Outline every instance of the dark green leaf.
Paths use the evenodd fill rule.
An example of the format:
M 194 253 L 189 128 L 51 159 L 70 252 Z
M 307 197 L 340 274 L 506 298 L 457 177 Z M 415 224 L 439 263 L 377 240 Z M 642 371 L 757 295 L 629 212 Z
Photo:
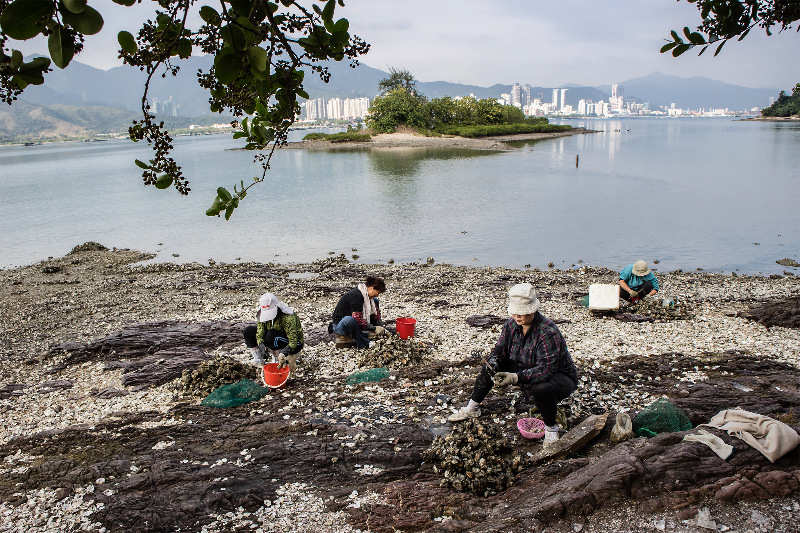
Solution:
M 700 33 L 696 32 L 690 34 L 689 39 L 693 44 L 699 45 L 704 44 L 706 43 L 705 39 Z
M 226 221 L 229 220 L 235 208 L 236 207 L 232 204 L 230 204 L 227 208 L 225 213 L 225 217 Z
M 135 40 L 133 36 L 130 32 L 124 31 L 120 31 L 118 34 L 118 42 L 121 48 L 126 52 L 130 54 L 134 54 L 138 51 L 138 47 Z
M 699 52 L 698 56 L 702 55 L 708 47 L 708 45 L 704 46 L 700 52 Z
M 689 49 L 693 45 L 687 44 L 681 44 L 679 45 L 673 49 L 672 53 L 673 57 L 677 57 L 681 55 Z
M 232 139 L 239 139 L 237 138 L 247 137 L 247 133 L 243 132 L 235 132 L 232 137 L 234 138 Z
M 48 46 L 49 52 L 54 64 L 63 70 L 69 63 L 74 56 L 75 44 L 72 36 L 68 34 L 60 24 L 56 24 L 53 28 L 48 40 Z
M 37 71 L 41 73 L 49 68 L 51 61 L 49 58 L 39 56 L 35 58 L 29 62 L 22 64 L 19 68 L 20 72 L 25 74 L 29 74 Z
M 219 187 L 217 190 L 218 196 L 226 203 L 231 201 L 232 197 L 229 192 L 228 190 L 223 187 Z
M 689 27 L 684 27 L 683 32 L 686 37 L 690 42 L 691 40 L 691 29 L 690 31 Z
M 682 40 L 677 33 L 673 29 L 671 32 L 671 36 L 672 36 L 674 41 L 678 42 L 682 42 Z
M 252 7 L 252 2 L 248 0 L 230 0 L 231 5 L 237 14 L 242 17 L 248 17 L 251 11 Z
M 255 46 L 248 50 L 249 58 L 248 58 L 251 65 L 256 68 L 260 71 L 265 71 L 267 67 L 267 62 L 269 58 L 269 54 L 265 49 Z
M 201 6 L 199 13 L 202 19 L 208 24 L 217 25 L 221 22 L 221 18 L 217 11 L 213 8 L 209 6 Z
M 77 31 L 85 35 L 93 35 L 97 33 L 102 29 L 104 22 L 100 13 L 90 6 L 88 6 L 80 13 L 73 13 L 69 11 L 61 12 L 62 20 Z
M 218 216 L 220 212 L 220 210 L 219 209 L 215 209 L 212 207 L 207 210 L 206 213 L 207 216 Z
M 714 54 L 715 57 L 719 54 L 726 41 L 722 41 L 722 42 L 717 48 Z
M 305 99 L 309 99 L 309 95 L 302 89 L 298 88 L 297 91 L 298 96 Z
M 143 169 L 149 169 L 150 167 L 150 166 L 143 162 L 137 159 L 135 159 L 135 164 L 139 167 Z
M 11 78 L 11 83 L 15 84 L 19 89 L 24 90 L 29 84 L 28 82 L 23 79 L 19 76 L 15 76 Z
M 23 57 L 22 53 L 18 50 L 12 50 L 11 61 L 11 66 L 14 71 L 21 65 L 23 61 Z
M 180 58 L 185 59 L 190 57 L 192 53 L 192 45 L 191 40 L 186 38 L 182 38 L 178 43 L 177 51 Z
M 331 20 L 334 14 L 336 4 L 335 0 L 328 0 L 322 12 L 321 18 L 325 21 Z
M 155 186 L 158 189 L 165 189 L 171 186 L 173 182 L 173 177 L 168 174 L 163 174 L 156 179 Z
M 320 7 L 316 4 L 313 4 L 312 6 L 314 11 L 319 15 L 322 15 L 322 11 Z
M 679 43 L 671 42 L 666 44 L 660 49 L 660 53 L 664 53 L 675 47 Z
M 220 82 L 227 85 L 235 81 L 241 72 L 241 62 L 238 56 L 234 50 L 230 48 L 222 52 L 215 60 L 215 75 Z
M 128 6 L 128 7 L 133 6 L 136 2 L 136 0 L 113 0 L 114 3 L 121 5 Z
M 243 49 L 246 44 L 246 39 L 242 30 L 239 27 L 229 24 L 220 29 L 220 34 L 226 43 L 240 50 Z
M 337 21 L 334 27 L 334 32 L 347 32 L 349 28 L 349 22 L 347 19 L 343 18 Z
M 52 2 L 47 0 L 16 0 L 7 6 L 0 15 L 0 28 L 8 37 L 18 40 L 26 40 L 36 36 L 44 29 L 44 25 L 36 24 L 43 19 L 48 19 L 52 14 L 54 10 L 54 6 Z
M 60 0 L 63 4 L 70 12 L 75 13 L 81 13 L 87 6 L 87 0 Z

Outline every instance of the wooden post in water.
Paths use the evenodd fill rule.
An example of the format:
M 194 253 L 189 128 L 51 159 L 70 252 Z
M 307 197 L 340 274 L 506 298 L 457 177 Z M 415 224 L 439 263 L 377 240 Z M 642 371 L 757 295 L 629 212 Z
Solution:
M 578 168 L 579 162 L 579 155 L 576 155 L 576 169 Z

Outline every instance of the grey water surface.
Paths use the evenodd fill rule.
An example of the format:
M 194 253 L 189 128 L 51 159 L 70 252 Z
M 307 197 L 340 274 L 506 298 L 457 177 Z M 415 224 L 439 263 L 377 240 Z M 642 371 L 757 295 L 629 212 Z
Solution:
M 768 123 L 718 119 L 646 119 L 569 121 L 601 132 L 532 142 L 514 142 L 517 151 L 498 152 L 457 149 L 340 149 L 329 151 L 284 150 L 276 152 L 266 183 L 255 186 L 230 221 L 204 215 L 219 186 L 231 187 L 260 173 L 251 152 L 230 149 L 242 145 L 227 135 L 176 138 L 175 156 L 191 183 L 190 196 L 143 186 L 133 158 L 150 159 L 149 147 L 125 140 L 0 147 L 0 268 L 28 264 L 65 253 L 85 241 L 158 253 L 156 261 L 257 261 L 302 262 L 327 257 L 329 252 L 359 255 L 358 262 L 435 260 L 455 264 L 545 268 L 550 260 L 560 269 L 581 263 L 616 268 L 638 259 L 659 260 L 659 270 L 703 268 L 708 271 L 783 272 L 776 259 L 798 257 L 800 240 L 800 123 Z M 305 132 L 292 132 L 292 139 L 298 140 Z

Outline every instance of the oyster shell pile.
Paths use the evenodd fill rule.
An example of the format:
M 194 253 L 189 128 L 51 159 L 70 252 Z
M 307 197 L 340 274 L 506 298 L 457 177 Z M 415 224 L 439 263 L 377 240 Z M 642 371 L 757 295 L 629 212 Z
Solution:
M 689 320 L 694 318 L 693 310 L 687 304 L 676 302 L 674 306 L 666 307 L 662 305 L 662 299 L 657 297 L 649 297 L 627 307 L 624 312 L 648 316 L 660 320 Z
M 412 338 L 404 340 L 396 336 L 389 336 L 372 341 L 369 348 L 357 351 L 357 361 L 360 367 L 367 367 L 371 368 L 384 367 L 395 369 L 418 364 L 428 359 L 432 350 L 425 343 Z
M 449 486 L 461 492 L 470 492 L 476 495 L 488 497 L 508 488 L 512 483 L 515 477 L 524 467 L 524 462 L 521 456 L 513 452 L 513 447 L 503 433 L 499 425 L 472 419 L 456 424 L 450 433 L 445 436 L 437 436 L 429 449 L 423 452 L 423 460 L 434 464 L 434 471 L 444 475 L 440 486 Z
M 245 378 L 255 381 L 259 379 L 258 369 L 253 366 L 241 363 L 229 357 L 219 357 L 203 362 L 197 370 L 185 369 L 181 378 L 182 395 L 205 396 L 221 386 L 237 382 Z

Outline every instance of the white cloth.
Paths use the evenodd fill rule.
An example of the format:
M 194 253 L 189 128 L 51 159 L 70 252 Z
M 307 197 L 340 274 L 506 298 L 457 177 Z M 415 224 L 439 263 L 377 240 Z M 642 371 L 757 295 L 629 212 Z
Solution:
M 358 288 L 362 295 L 364 301 L 362 311 L 363 317 L 367 324 L 371 323 L 370 322 L 370 317 L 377 314 L 377 310 L 375 306 L 374 298 L 369 297 L 368 292 L 368 287 L 363 283 L 358 284 Z
M 715 435 L 707 431 L 701 429 L 697 434 L 689 434 L 684 437 L 683 441 L 698 442 L 706 445 L 722 459 L 727 460 L 733 452 L 734 448 Z
M 709 423 L 705 425 L 725 430 L 731 435 L 735 436 L 759 451 L 773 463 L 781 457 L 795 448 L 800 442 L 800 437 L 797 432 L 787 425 L 771 418 L 765 416 L 739 409 L 723 410 L 713 417 Z

